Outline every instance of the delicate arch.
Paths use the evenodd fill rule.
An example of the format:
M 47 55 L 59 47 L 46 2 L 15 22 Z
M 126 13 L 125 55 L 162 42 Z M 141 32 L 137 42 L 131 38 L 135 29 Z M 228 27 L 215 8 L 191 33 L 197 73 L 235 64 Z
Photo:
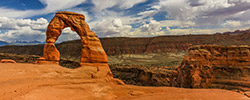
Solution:
M 80 14 L 71 12 L 67 12 L 63 11 L 64 12 L 60 12 L 56 13 L 56 14 L 49 24 L 47 28 L 46 35 L 46 40 L 47 44 L 45 44 L 44 49 L 44 53 L 43 57 L 44 57 L 46 61 L 51 61 L 58 62 L 60 57 L 60 53 L 59 52 L 56 48 L 54 44 L 57 40 L 59 36 L 60 36 L 63 29 L 67 27 L 70 27 L 72 31 L 74 31 L 80 36 L 82 45 L 81 56 L 81 60 L 80 58 L 81 64 L 88 63 L 107 63 L 108 61 L 107 56 L 103 48 L 99 39 L 96 34 L 92 31 L 90 29 L 88 25 L 85 21 L 85 16 Z

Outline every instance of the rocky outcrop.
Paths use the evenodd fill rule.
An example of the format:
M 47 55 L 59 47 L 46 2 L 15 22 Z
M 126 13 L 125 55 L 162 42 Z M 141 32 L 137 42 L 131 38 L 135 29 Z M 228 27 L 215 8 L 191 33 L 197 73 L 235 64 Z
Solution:
M 227 47 L 223 46 L 207 45 L 203 45 L 201 46 L 195 46 L 189 49 L 189 53 L 183 60 L 179 68 L 178 67 L 177 81 L 176 85 L 181 87 L 198 88 L 215 88 L 236 89 L 249 90 L 250 88 L 250 47 L 246 46 L 231 46 Z
M 72 29 L 70 30 L 77 32 L 81 39 L 81 55 L 80 62 L 81 66 L 85 67 L 84 71 L 85 70 L 91 70 L 90 73 L 91 74 L 93 78 L 109 77 L 113 78 L 113 77 L 108 65 L 108 61 L 107 56 L 98 37 L 97 36 L 93 31 L 91 31 L 88 25 L 85 21 L 85 16 L 83 15 L 71 12 L 67 12 L 63 11 L 64 12 L 57 12 L 56 14 L 49 24 L 47 28 L 46 36 L 47 36 L 46 40 L 47 44 L 44 45 L 43 57 L 38 59 L 37 63 L 40 64 L 59 64 L 60 57 L 60 53 L 57 49 L 54 43 L 56 42 L 61 33 L 64 28 L 69 27 Z
M 17 63 L 13 60 L 9 59 L 2 59 L 0 62 L 1 63 Z
M 0 53 L 0 59 L 9 59 L 13 60 L 17 63 L 32 63 L 36 62 L 35 63 L 39 62 L 40 63 L 45 64 L 47 63 L 48 65 L 48 62 L 44 62 L 46 61 L 44 57 L 39 56 L 35 55 L 22 55 L 10 54 Z M 61 58 L 59 62 L 59 64 L 60 66 L 68 68 L 73 69 L 80 67 L 80 63 L 75 61 L 70 60 L 63 58 Z
M 48 43 L 44 45 L 43 58 L 40 58 L 38 61 L 38 63 L 41 63 L 39 64 L 44 63 L 49 63 L 54 64 L 52 63 L 58 64 L 58 62 L 60 59 L 60 54 L 56 47 L 55 48 L 55 44 L 53 43 Z
M 9 59 L 13 60 L 18 63 L 32 63 L 36 61 L 40 56 L 32 55 L 22 55 L 10 54 L 0 53 L 0 59 Z
M 91 76 L 88 74 L 89 70 L 75 69 L 69 69 L 61 67 L 55 64 L 46 65 L 28 64 L 22 64 L 18 63 L 14 64 L 10 64 L 0 63 L 0 100 L 197 100 L 249 100 L 248 97 L 236 92 L 226 90 L 216 89 L 187 89 L 171 87 L 145 87 L 129 85 L 119 85 L 116 83 L 117 81 L 108 82 L 104 81 L 107 79 L 91 79 Z

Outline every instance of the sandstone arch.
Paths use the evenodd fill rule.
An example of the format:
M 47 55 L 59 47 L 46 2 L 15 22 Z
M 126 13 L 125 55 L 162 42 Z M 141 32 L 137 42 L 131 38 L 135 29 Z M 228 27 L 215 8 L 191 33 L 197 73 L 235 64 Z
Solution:
M 44 49 L 44 53 L 43 57 L 47 60 L 46 61 L 58 62 L 60 57 L 59 58 L 60 55 L 54 44 L 58 38 L 61 34 L 62 30 L 67 27 L 70 27 L 72 31 L 74 31 L 80 36 L 82 45 L 81 60 L 80 58 L 81 64 L 90 63 L 107 63 L 108 61 L 107 56 L 103 48 L 99 39 L 96 34 L 92 31 L 90 29 L 88 25 L 85 21 L 85 16 L 80 14 L 71 12 L 67 12 L 63 11 L 64 12 L 60 12 L 56 13 L 56 14 L 49 24 L 47 28 L 46 35 L 47 36 L 46 39 L 47 45 L 46 43 Z
M 58 38 L 61 34 L 62 30 L 67 27 L 70 27 L 72 31 L 74 31 L 80 36 L 82 45 L 81 54 L 81 59 L 80 57 L 81 64 L 87 71 L 91 70 L 91 71 L 87 73 L 92 73 L 91 76 L 94 77 L 105 77 L 110 76 L 108 77 L 113 77 L 108 65 L 108 61 L 107 56 L 98 37 L 97 36 L 93 31 L 91 31 L 88 25 L 85 21 L 85 16 L 81 14 L 70 12 L 62 11 L 64 12 L 57 12 L 56 14 L 49 24 L 47 28 L 46 35 L 46 40 L 47 44 L 44 45 L 44 48 L 43 57 L 39 58 L 37 63 L 42 64 L 57 64 L 60 59 L 60 54 L 56 47 L 54 43 L 56 42 Z

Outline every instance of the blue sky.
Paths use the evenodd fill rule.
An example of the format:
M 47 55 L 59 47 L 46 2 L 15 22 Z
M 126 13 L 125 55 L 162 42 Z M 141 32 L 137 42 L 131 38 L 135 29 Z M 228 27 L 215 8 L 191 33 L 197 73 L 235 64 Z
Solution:
M 210 34 L 220 32 L 232 31 L 238 29 L 246 29 L 250 28 L 250 0 L 0 0 L 0 40 L 11 42 L 11 41 L 22 40 L 30 41 L 37 40 L 43 42 L 45 41 L 45 34 L 48 23 L 54 16 L 55 12 L 62 11 L 70 11 L 83 14 L 86 16 L 86 21 L 90 26 L 92 30 L 96 32 L 99 37 L 144 37 L 164 35 L 202 34 Z M 58 41 L 60 42 L 79 38 L 76 33 L 70 30 L 70 28 L 65 28 Z

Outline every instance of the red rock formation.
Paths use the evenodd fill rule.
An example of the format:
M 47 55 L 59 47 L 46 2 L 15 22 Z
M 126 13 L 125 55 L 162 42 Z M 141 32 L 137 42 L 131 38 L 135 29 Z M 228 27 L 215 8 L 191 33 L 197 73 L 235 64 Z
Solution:
M 2 59 L 0 62 L 1 63 L 17 63 L 13 60 L 9 59 Z
M 0 63 L 0 85 L 0 100 L 249 100 L 248 97 L 239 93 L 231 91 L 219 89 L 187 89 L 171 87 L 145 87 L 129 85 L 118 85 L 119 80 L 115 80 L 107 83 L 104 79 L 89 79 L 92 77 L 87 74 L 89 72 L 82 70 L 74 69 L 70 69 L 64 68 L 54 64 L 52 65 L 47 65 L 23 64 L 18 63 L 16 64 L 10 64 Z
M 55 48 L 55 44 L 53 43 L 48 43 L 44 45 L 44 49 L 43 56 L 45 60 L 44 62 L 47 62 L 45 61 L 52 63 L 58 64 L 58 62 L 60 59 L 60 54 L 56 47 Z
M 195 46 L 189 49 L 189 53 L 183 60 L 179 68 L 178 69 L 177 82 L 176 84 L 181 87 L 202 88 L 206 88 L 213 87 L 218 88 L 235 89 L 240 88 L 244 90 L 249 90 L 250 84 L 250 51 L 250 47 L 246 46 L 232 46 L 228 47 L 222 46 L 202 45 L 204 46 Z
M 58 54 L 59 54 L 58 50 L 56 48 L 53 43 L 55 43 L 58 38 L 60 35 L 63 29 L 67 27 L 71 27 L 72 31 L 76 31 L 80 37 L 81 38 L 82 48 L 81 59 L 81 63 L 107 63 L 108 61 L 105 51 L 103 49 L 100 41 L 96 34 L 92 31 L 90 29 L 88 25 L 84 20 L 85 20 L 85 17 L 83 15 L 71 12 L 58 12 L 52 20 L 48 26 L 46 34 L 47 36 L 46 42 L 49 43 L 45 45 L 44 50 L 44 58 L 48 61 L 58 61 L 60 57 Z
M 60 35 L 63 29 L 67 27 L 70 27 L 72 31 L 76 31 L 79 36 L 80 36 L 81 40 L 82 47 L 81 48 L 81 57 L 80 62 L 81 60 L 81 66 L 88 67 L 95 67 L 95 75 L 92 76 L 95 77 L 102 77 L 106 75 L 108 75 L 112 77 L 112 74 L 107 64 L 108 62 L 107 56 L 98 37 L 97 36 L 93 31 L 91 31 L 88 25 L 85 21 L 85 19 L 84 15 L 79 14 L 71 12 L 67 12 L 63 11 L 64 12 L 58 12 L 54 17 L 49 24 L 47 28 L 46 36 L 47 36 L 46 40 L 47 44 L 44 46 L 43 58 L 39 59 L 37 63 L 54 63 L 58 64 L 58 62 L 60 59 L 60 54 L 55 45 L 54 44 Z

